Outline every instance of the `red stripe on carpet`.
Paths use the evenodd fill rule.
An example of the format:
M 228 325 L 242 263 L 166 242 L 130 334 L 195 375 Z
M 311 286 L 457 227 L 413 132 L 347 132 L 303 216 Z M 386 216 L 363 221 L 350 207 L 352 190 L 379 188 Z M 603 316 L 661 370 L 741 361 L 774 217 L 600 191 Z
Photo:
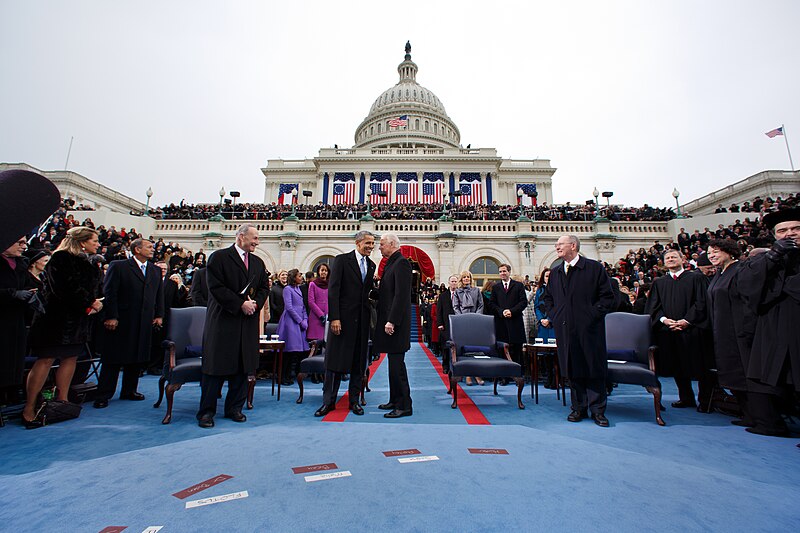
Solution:
M 321 418 L 323 422 L 344 422 L 350 412 L 349 405 L 350 407 L 349 392 L 348 390 L 339 400 L 336 405 L 336 409 L 330 412 L 325 417 Z M 378 369 L 382 364 L 386 357 L 387 353 L 382 353 L 377 361 L 377 365 L 370 365 L 370 374 L 367 383 L 369 383 L 375 375 Z
M 461 387 L 456 383 L 458 390 L 458 401 L 457 406 L 468 424 L 473 425 L 492 425 Z M 441 363 L 425 345 L 423 340 L 419 340 L 419 344 L 442 380 L 446 388 L 449 389 L 449 376 L 444 373 Z M 423 338 L 419 316 L 418 315 L 417 323 L 419 338 Z
M 468 424 L 473 425 L 492 425 L 457 382 L 458 394 L 458 407 Z M 419 343 L 431 363 L 446 387 L 449 388 L 449 377 L 444 373 L 440 362 L 426 346 L 420 341 Z

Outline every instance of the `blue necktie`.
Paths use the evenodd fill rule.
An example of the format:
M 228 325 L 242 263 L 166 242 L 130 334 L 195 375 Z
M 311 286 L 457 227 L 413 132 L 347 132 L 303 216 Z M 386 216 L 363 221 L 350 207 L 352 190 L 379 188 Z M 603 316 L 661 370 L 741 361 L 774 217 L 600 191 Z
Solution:
M 145 276 L 146 278 L 146 263 L 144 263 L 141 265 L 141 269 L 144 277 Z
M 365 256 L 361 256 L 360 266 L 362 282 L 364 282 L 366 275 L 367 268 L 366 267 L 366 260 Z

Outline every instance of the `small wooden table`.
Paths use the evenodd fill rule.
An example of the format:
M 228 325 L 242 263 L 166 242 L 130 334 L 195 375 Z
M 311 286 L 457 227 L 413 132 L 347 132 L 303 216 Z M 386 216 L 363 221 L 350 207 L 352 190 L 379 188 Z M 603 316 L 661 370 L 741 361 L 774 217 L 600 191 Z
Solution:
M 557 398 L 562 400 L 562 405 L 566 406 L 566 396 L 564 384 L 561 380 L 560 369 L 557 352 L 557 345 L 549 343 L 539 343 L 529 344 L 527 343 L 523 345 L 523 352 L 529 353 L 529 361 L 531 374 L 532 388 L 531 394 L 534 399 L 536 404 L 538 404 L 538 386 L 539 382 L 538 363 L 539 356 L 553 356 L 554 368 L 557 394 Z
M 275 341 L 266 339 L 259 339 L 259 361 L 264 354 L 271 353 L 275 355 L 273 362 L 272 381 L 272 395 L 275 395 L 275 384 L 277 378 L 277 385 L 278 391 L 276 400 L 280 402 L 281 382 L 283 359 L 283 353 L 286 342 L 279 340 Z M 255 375 L 249 377 L 248 389 L 247 408 L 252 410 L 256 378 Z

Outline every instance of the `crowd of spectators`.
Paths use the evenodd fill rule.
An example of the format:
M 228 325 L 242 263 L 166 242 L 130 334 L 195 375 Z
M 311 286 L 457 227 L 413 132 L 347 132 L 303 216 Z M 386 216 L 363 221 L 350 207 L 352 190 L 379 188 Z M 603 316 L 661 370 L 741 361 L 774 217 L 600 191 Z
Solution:
M 459 220 L 515 220 L 523 215 L 537 220 L 560 221 L 588 221 L 599 215 L 614 221 L 667 221 L 676 217 L 672 208 L 655 208 L 646 204 L 642 207 L 608 206 L 597 206 L 592 202 L 581 205 L 544 203 L 534 206 L 490 204 L 466 205 L 418 203 L 408 204 L 327 204 L 321 202 L 314 204 L 296 204 L 293 211 L 297 217 L 304 220 L 353 220 L 369 214 L 378 220 L 431 220 L 446 216 Z M 220 214 L 224 219 L 279 220 L 289 216 L 294 208 L 290 205 L 273 203 L 269 204 L 246 203 L 236 204 L 189 204 L 171 204 L 150 210 L 148 215 L 160 219 L 197 219 L 204 220 Z
M 773 210 L 797 206 L 800 199 L 800 195 L 795 194 L 791 194 L 785 198 L 779 197 L 773 200 L 770 196 L 763 200 L 760 196 L 756 196 L 752 202 L 746 201 L 741 205 L 734 203 L 727 208 L 720 203 L 714 213 L 762 213 Z

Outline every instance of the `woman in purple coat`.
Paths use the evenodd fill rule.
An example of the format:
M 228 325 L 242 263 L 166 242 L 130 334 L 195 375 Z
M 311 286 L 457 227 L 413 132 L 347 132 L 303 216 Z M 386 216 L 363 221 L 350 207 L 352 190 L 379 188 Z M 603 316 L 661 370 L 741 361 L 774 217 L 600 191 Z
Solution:
M 327 264 L 323 263 L 318 266 L 316 276 L 310 284 L 308 292 L 309 322 L 306 335 L 308 340 L 324 340 L 325 323 L 327 319 L 328 311 L 328 280 L 329 268 Z
M 303 297 L 299 286 L 302 282 L 302 275 L 298 269 L 293 269 L 288 272 L 288 284 L 283 291 L 284 309 L 278 323 L 277 333 L 280 339 L 285 342 L 284 353 L 283 385 L 291 385 L 291 372 L 298 364 L 304 354 L 308 349 L 308 343 L 306 339 L 306 331 L 308 327 L 308 316 L 304 306 Z

